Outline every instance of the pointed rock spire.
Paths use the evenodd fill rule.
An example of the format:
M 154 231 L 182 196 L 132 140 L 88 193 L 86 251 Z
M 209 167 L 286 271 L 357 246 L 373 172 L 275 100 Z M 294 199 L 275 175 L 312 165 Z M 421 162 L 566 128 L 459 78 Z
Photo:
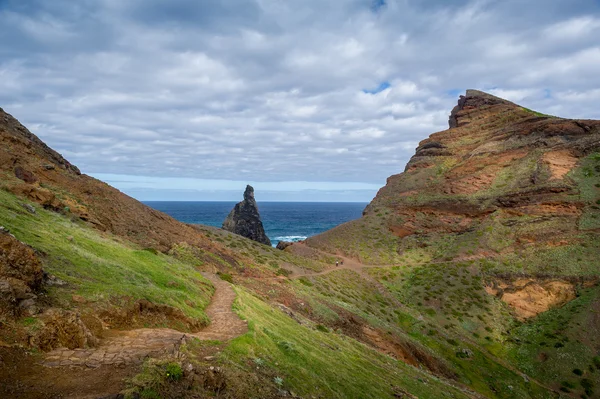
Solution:
M 253 186 L 247 185 L 244 195 L 244 200 L 236 204 L 223 223 L 222 228 L 226 230 L 253 240 L 270 246 L 271 243 L 265 232 L 254 196 L 254 191 Z

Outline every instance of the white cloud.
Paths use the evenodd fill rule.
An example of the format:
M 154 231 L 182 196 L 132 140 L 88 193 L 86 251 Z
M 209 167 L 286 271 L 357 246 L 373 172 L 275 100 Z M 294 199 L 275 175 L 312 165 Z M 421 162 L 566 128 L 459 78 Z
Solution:
M 460 5 L 434 0 L 389 0 L 386 6 L 373 13 L 370 0 L 354 0 L 349 2 L 240 0 L 230 2 L 181 0 L 172 4 L 154 0 L 75 2 L 60 0 L 50 2 L 9 0 L 0 11 L 0 32 L 6 39 L 0 51 L 0 104 L 85 172 L 164 177 L 226 180 L 363 182 L 378 186 L 390 175 L 400 172 L 422 138 L 447 126 L 447 117 L 459 94 L 468 88 L 484 89 L 538 111 L 569 117 L 600 118 L 597 102 L 600 83 L 600 48 L 597 39 L 600 28 L 600 5 L 589 0 L 572 0 L 567 8 L 563 0 L 516 1 L 468 1 Z
M 568 40 L 577 40 L 582 38 L 591 36 L 597 39 L 600 28 L 600 18 L 592 16 L 579 16 L 563 21 L 558 22 L 544 29 L 544 35 L 551 39 L 563 41 Z

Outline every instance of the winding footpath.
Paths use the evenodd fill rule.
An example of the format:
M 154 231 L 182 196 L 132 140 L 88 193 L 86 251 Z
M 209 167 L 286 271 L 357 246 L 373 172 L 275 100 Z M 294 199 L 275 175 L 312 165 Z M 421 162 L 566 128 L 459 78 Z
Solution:
M 163 328 L 148 328 L 125 331 L 110 331 L 107 338 L 103 339 L 97 348 L 76 349 L 58 348 L 48 353 L 42 364 L 48 367 L 57 367 L 74 366 L 96 368 L 105 365 L 113 365 L 118 366 L 141 363 L 146 357 L 177 353 L 181 344 L 192 338 L 203 340 L 214 340 L 225 341 L 234 338 L 247 332 L 247 323 L 239 318 L 232 310 L 232 305 L 236 297 L 235 293 L 231 285 L 213 274 L 203 273 L 205 277 L 211 281 L 215 287 L 215 292 L 206 312 L 211 321 L 210 325 L 198 333 L 185 333 L 171 329 Z

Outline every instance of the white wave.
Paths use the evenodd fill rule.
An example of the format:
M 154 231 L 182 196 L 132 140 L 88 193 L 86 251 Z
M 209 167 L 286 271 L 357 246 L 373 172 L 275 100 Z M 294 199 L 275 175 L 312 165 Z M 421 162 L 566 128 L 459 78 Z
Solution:
M 279 241 L 296 242 L 306 240 L 307 236 L 292 235 L 294 236 L 282 236 L 276 237 L 273 239 Z

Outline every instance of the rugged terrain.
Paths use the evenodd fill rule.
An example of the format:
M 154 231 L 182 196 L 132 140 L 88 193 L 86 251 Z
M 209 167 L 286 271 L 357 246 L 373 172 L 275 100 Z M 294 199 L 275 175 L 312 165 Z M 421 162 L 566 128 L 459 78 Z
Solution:
M 450 128 L 421 142 L 404 173 L 390 177 L 361 218 L 280 251 L 221 229 L 184 225 L 83 174 L 6 113 L 0 112 L 0 294 L 0 396 L 26 398 L 123 396 L 149 398 L 165 397 L 446 398 L 517 398 L 598 397 L 600 393 L 600 288 L 597 283 L 600 272 L 600 121 L 569 120 L 543 115 L 481 92 L 468 91 L 450 115 Z
M 254 188 L 248 184 L 244 193 L 244 200 L 236 204 L 223 223 L 222 228 L 226 230 L 266 245 L 271 246 L 271 243 L 265 232 L 260 216 L 254 194 Z

